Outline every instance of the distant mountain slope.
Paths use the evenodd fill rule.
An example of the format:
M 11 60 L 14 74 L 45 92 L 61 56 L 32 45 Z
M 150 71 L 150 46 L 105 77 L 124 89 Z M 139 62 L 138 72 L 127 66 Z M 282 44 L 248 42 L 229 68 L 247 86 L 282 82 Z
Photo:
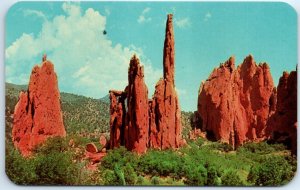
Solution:
M 101 100 L 90 98 L 84 96 L 61 92 L 61 104 L 63 113 L 63 117 L 65 126 L 68 133 L 80 133 L 103 132 L 109 132 L 109 103 L 104 102 Z M 6 83 L 5 90 L 6 94 L 6 125 L 9 125 L 8 130 L 12 127 L 12 115 L 14 111 L 14 108 L 18 100 L 19 92 L 22 90 L 27 90 L 27 85 L 17 85 L 9 83 Z
M 108 93 L 107 95 L 99 99 L 102 100 L 100 101 L 110 104 L 110 98 Z

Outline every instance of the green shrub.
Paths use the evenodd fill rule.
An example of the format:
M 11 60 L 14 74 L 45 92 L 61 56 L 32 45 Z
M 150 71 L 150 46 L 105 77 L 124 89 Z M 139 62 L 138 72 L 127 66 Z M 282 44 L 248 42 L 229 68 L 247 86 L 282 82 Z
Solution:
M 283 157 L 279 156 L 274 156 L 270 157 L 266 157 L 264 161 L 260 164 L 258 164 L 254 166 L 252 166 L 248 176 L 248 181 L 258 186 L 274 186 L 283 185 L 287 183 L 292 179 L 294 175 L 293 166 L 289 164 L 287 160 Z
M 217 142 L 215 142 L 210 145 L 208 146 L 212 149 L 218 150 L 224 152 L 228 152 L 233 150 L 233 147 L 227 143 Z
M 116 164 L 120 167 L 122 168 L 123 167 L 128 163 L 130 163 L 133 168 L 137 168 L 138 161 L 138 157 L 135 153 L 128 151 L 127 150 L 125 147 L 119 147 L 121 148 L 116 148 L 112 150 L 109 150 L 107 155 L 102 159 L 100 167 L 100 170 L 109 169 L 110 169 L 114 168 Z
M 76 164 L 72 162 L 72 157 L 70 153 L 51 152 L 53 153 L 45 155 L 40 155 L 36 157 L 36 166 L 35 170 L 36 174 L 38 177 L 38 184 L 45 185 L 51 185 L 55 184 L 70 185 L 78 183 L 78 177 L 80 173 L 80 169 Z
M 150 150 L 145 154 L 140 157 L 138 169 L 140 173 L 144 173 L 152 175 L 169 176 L 178 177 L 178 175 L 177 174 L 181 172 L 182 165 L 183 161 L 182 157 L 177 154 L 176 152 L 169 150 L 164 151 Z
M 107 169 L 105 171 L 104 169 L 101 173 L 103 185 L 120 185 L 119 180 L 114 171 Z
M 136 185 L 143 185 L 144 184 L 144 180 L 145 181 L 143 176 L 138 176 L 137 178 Z
M 29 159 L 23 158 L 21 154 L 17 150 L 13 149 L 9 150 L 11 151 L 6 151 L 5 167 L 7 176 L 8 176 L 11 181 L 17 184 L 24 185 L 29 185 L 33 184 L 37 181 L 38 177 L 35 172 L 35 164 L 34 159 Z
M 43 155 L 52 154 L 54 152 L 63 152 L 67 151 L 69 147 L 66 139 L 62 137 L 54 137 L 47 139 L 47 141 L 41 146 L 36 147 L 34 151 L 37 154 L 45 154 Z
M 287 148 L 282 144 L 269 144 L 266 142 L 258 142 L 260 143 L 250 142 L 252 143 L 247 143 L 240 147 L 237 151 L 240 152 L 247 152 L 259 154 L 266 154 L 273 153 L 273 152 L 285 150 Z
M 226 172 L 225 171 L 225 175 L 224 173 L 221 178 L 222 184 L 224 186 L 243 186 L 244 184 L 243 182 L 237 173 L 237 172 L 230 170 Z
M 210 186 L 214 186 L 221 185 L 221 181 L 218 174 L 220 174 L 217 169 L 216 166 L 215 166 L 211 164 L 207 163 L 206 165 L 207 171 L 207 181 L 206 185 Z
M 206 184 L 207 182 L 207 172 L 206 168 L 201 165 L 197 166 L 193 164 L 191 164 L 183 166 L 184 174 L 185 178 L 186 176 L 184 183 L 188 185 L 197 186 L 202 186 Z
M 120 168 L 118 164 L 115 164 L 114 169 L 114 171 L 117 177 L 118 177 L 119 185 L 126 185 L 124 174 L 123 170 L 121 169 Z
M 156 176 L 153 176 L 151 179 L 151 184 L 155 185 L 159 185 L 161 182 L 160 183 L 160 178 Z
M 126 182 L 126 184 L 131 185 L 132 185 L 136 184 L 137 180 L 137 175 L 135 171 L 131 165 L 130 163 L 127 163 L 123 168 L 125 180 Z

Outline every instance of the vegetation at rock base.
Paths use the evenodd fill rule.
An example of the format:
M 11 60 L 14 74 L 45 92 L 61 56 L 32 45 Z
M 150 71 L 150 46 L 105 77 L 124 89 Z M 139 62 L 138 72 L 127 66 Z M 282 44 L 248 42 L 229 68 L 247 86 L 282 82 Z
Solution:
M 267 142 L 245 144 L 234 151 L 229 145 L 218 142 L 212 142 L 202 138 L 198 138 L 194 141 L 188 140 L 188 132 L 191 127 L 192 112 L 182 112 L 183 134 L 187 141 L 187 145 L 177 150 L 148 150 L 146 154 L 141 155 L 128 151 L 123 147 L 110 150 L 94 172 L 86 168 L 88 162 L 85 158 L 85 144 L 92 142 L 100 149 L 98 133 L 108 132 L 108 104 L 102 101 L 66 93 L 61 93 L 61 100 L 65 123 L 68 133 L 67 138 L 50 138 L 43 146 L 36 148 L 31 158 L 23 158 L 13 145 L 11 141 L 12 113 L 17 100 L 19 90 L 28 88 L 24 86 L 7 84 L 6 89 L 6 153 L 5 166 L 8 177 L 17 184 L 29 185 L 33 184 L 42 185 L 170 185 L 209 186 L 274 186 L 283 185 L 291 181 L 295 174 L 297 165 L 296 159 L 283 144 L 271 144 Z M 68 145 L 72 138 L 73 145 Z M 98 113 L 98 117 L 94 114 L 96 109 Z
M 96 171 L 91 171 L 86 168 L 86 161 L 83 156 L 84 152 L 84 140 L 76 140 L 75 147 L 70 147 L 68 144 L 69 137 L 65 138 L 53 138 L 48 140 L 46 144 L 36 149 L 34 155 L 30 158 L 23 158 L 17 150 L 16 151 L 10 143 L 6 148 L 6 170 L 7 174 L 11 180 L 18 184 L 29 184 L 49 185 L 53 184 L 76 185 L 176 185 L 207 186 L 253 186 L 270 186 L 283 185 L 289 182 L 293 177 L 296 171 L 296 158 L 291 156 L 287 150 L 276 150 L 275 147 L 284 146 L 276 144 L 270 145 L 263 142 L 256 144 L 252 143 L 240 148 L 236 151 L 227 152 L 218 148 L 214 148 L 216 143 L 212 147 L 212 143 L 204 139 L 188 142 L 188 146 L 183 147 L 176 151 L 166 150 L 167 151 L 151 150 L 145 154 L 141 155 L 128 151 L 123 147 L 113 150 L 109 150 Z M 266 151 L 253 152 L 247 148 L 248 146 L 267 147 Z
M 168 150 L 164 151 L 154 150 L 149 150 L 146 154 L 140 155 L 128 151 L 123 147 L 109 151 L 108 155 L 102 159 L 102 163 L 99 167 L 100 174 L 105 171 L 109 170 L 114 178 L 118 180 L 118 175 L 115 170 L 110 170 L 117 165 L 119 169 L 118 172 L 124 173 L 129 164 L 132 168 L 131 173 L 133 177 L 131 179 L 125 179 L 125 183 L 130 186 L 134 180 L 137 184 L 149 185 L 166 185 L 164 179 L 168 178 L 173 180 L 173 184 L 209 186 L 247 186 L 270 185 L 274 186 L 287 184 L 292 179 L 296 171 L 296 158 L 291 156 L 290 152 L 284 149 L 282 144 L 252 143 L 246 144 L 245 147 L 241 147 L 236 151 L 228 151 L 226 147 L 220 143 L 216 142 L 210 142 L 201 138 L 196 142 L 189 141 L 187 146 L 175 151 Z M 266 147 L 265 151 L 252 152 L 248 147 L 257 147 L 258 150 L 261 147 Z M 113 185 L 123 185 L 122 181 L 115 180 Z M 102 178 L 105 182 L 107 176 L 102 175 Z M 224 147 L 223 151 L 219 147 Z

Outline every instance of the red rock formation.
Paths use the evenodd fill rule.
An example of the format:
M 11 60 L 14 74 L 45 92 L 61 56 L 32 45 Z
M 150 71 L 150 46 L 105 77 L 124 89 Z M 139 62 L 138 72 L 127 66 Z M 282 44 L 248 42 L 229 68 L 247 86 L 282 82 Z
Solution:
M 176 148 L 184 144 L 181 135 L 181 115 L 178 98 L 175 90 L 174 79 L 174 68 L 175 64 L 174 57 L 174 38 L 172 22 L 172 15 L 168 15 L 166 27 L 166 35 L 164 47 L 164 56 L 163 60 L 164 70 L 164 78 L 159 80 L 155 88 L 155 92 L 152 100 L 148 101 L 148 92 L 147 87 L 144 82 L 144 76 L 143 67 L 140 66 L 139 61 L 135 56 L 131 59 L 128 75 L 129 84 L 123 92 L 110 92 L 111 96 L 111 130 L 110 134 L 111 138 L 110 142 L 111 148 L 123 145 L 129 150 L 133 150 L 139 153 L 143 153 L 150 147 L 161 149 L 172 148 Z M 126 94 L 127 100 L 128 111 L 126 112 L 123 96 L 120 94 Z M 126 119 L 124 122 L 124 115 Z
M 284 72 L 282 76 L 279 81 L 277 89 L 277 99 L 276 110 L 274 114 L 273 114 L 268 122 L 268 131 L 272 139 L 279 142 L 283 142 L 288 144 L 291 148 L 293 153 L 296 154 L 297 148 L 297 71 L 293 71 L 289 74 L 288 72 Z
M 119 147 L 120 145 L 124 145 L 124 134 L 125 122 L 126 112 L 125 103 L 126 93 L 121 91 L 110 90 L 109 92 L 110 96 L 110 146 L 111 148 L 115 147 Z
M 170 148 L 177 148 L 183 144 L 181 132 L 181 113 L 179 105 L 178 97 L 175 88 L 174 80 L 175 67 L 174 69 L 175 64 L 174 55 L 175 57 L 174 36 L 172 21 L 172 15 L 168 15 L 168 18 L 166 24 L 166 32 L 164 46 L 164 59 L 163 57 L 164 78 L 159 80 L 155 88 L 155 92 L 150 106 L 151 120 L 150 144 L 155 148 L 165 149 Z
M 149 127 L 148 102 L 148 90 L 146 85 L 144 81 L 144 75 L 143 66 L 141 66 L 138 58 L 134 55 L 131 60 L 128 72 L 128 80 L 129 84 L 124 91 L 110 91 L 111 107 L 110 106 L 111 117 L 110 124 L 111 128 L 110 137 L 110 148 L 124 146 L 129 150 L 135 151 L 139 153 L 143 153 L 147 150 Z M 127 110 L 126 112 L 125 102 L 127 98 Z
M 218 68 L 214 69 L 208 79 L 203 83 L 201 85 L 198 98 L 198 114 L 201 118 L 202 122 L 201 130 L 207 132 L 207 137 L 215 140 L 219 140 L 223 142 L 229 143 L 235 147 L 242 144 L 246 141 L 261 140 L 266 137 L 265 130 L 267 121 L 274 106 L 271 100 L 272 99 L 273 89 L 273 82 L 269 67 L 266 63 L 257 65 L 251 55 L 246 57 L 243 63 L 235 69 L 234 58 L 232 57 Z
M 60 95 L 57 83 L 57 77 L 52 63 L 46 60 L 45 55 L 42 60 L 44 60 L 41 66 L 35 66 L 32 71 L 30 78 L 29 86 L 27 92 L 20 92 L 19 100 L 15 107 L 14 116 L 14 120 L 12 132 L 12 139 L 15 146 L 21 151 L 22 155 L 26 156 L 30 155 L 33 148 L 42 143 L 49 137 L 61 136 L 65 136 L 66 132 L 63 123 L 62 114 L 60 104 Z
M 125 139 L 125 145 L 127 149 L 137 151 L 135 152 L 142 153 L 146 152 L 148 141 L 149 126 L 148 103 L 148 90 L 146 85 L 144 81 L 144 71 L 143 66 L 140 65 L 139 60 L 134 54 L 132 59 L 130 60 L 130 64 L 128 72 L 128 81 L 129 83 L 127 89 L 127 103 L 128 109 L 126 117 Z

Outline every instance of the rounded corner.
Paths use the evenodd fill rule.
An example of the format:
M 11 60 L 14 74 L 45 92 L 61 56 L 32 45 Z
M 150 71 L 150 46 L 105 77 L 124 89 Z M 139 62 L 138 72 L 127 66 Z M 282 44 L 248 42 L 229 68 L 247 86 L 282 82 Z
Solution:
M 293 14 L 297 16 L 297 11 L 295 7 L 288 1 L 280 1 L 276 3 L 281 4 L 285 6 L 293 12 Z
M 10 184 L 17 186 L 21 186 L 24 184 L 15 183 L 17 182 L 13 181 L 7 173 L 7 169 L 5 167 L 5 172 L 6 180 L 10 182 L 8 183 L 12 183 Z M 6 164 L 5 163 L 5 165 L 6 165 Z

